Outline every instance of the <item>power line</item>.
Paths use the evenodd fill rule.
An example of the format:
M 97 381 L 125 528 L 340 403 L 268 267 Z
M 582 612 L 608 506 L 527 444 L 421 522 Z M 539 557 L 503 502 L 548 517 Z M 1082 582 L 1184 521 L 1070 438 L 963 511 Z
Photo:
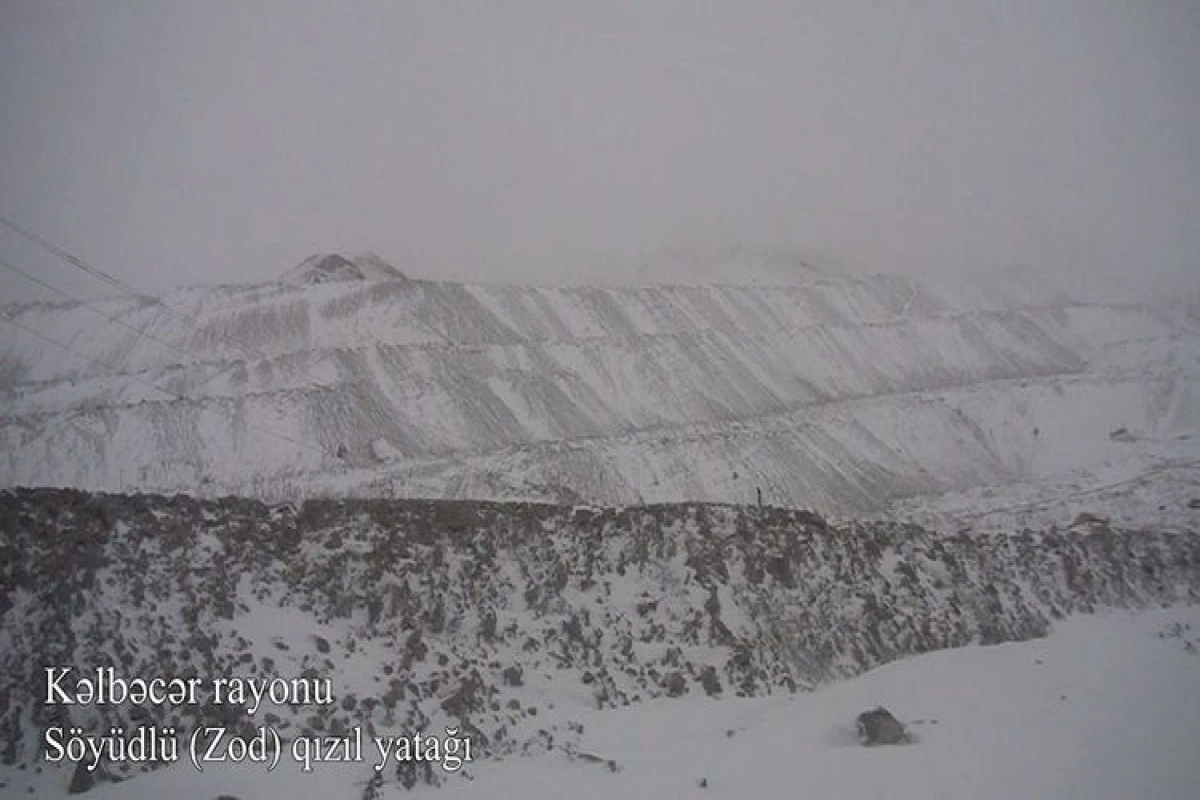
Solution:
M 166 341 L 145 333 L 144 329 L 138 329 L 115 316 L 107 313 L 95 307 L 89 302 L 78 298 L 42 280 L 0 257 L 0 266 L 58 295 L 74 302 L 111 322 L 158 343 L 189 358 L 196 358 L 194 354 L 189 353 Z
M 197 321 L 167 304 L 159 298 L 139 292 L 135 288 L 61 247 L 0 213 L 0 223 L 24 238 L 43 248 L 71 266 L 116 288 L 124 294 L 142 301 L 148 301 L 159 307 L 169 316 L 179 321 L 196 332 L 203 333 Z M 245 345 L 219 331 L 214 334 L 242 353 L 249 360 L 270 361 L 270 357 L 261 351 Z M 29 275 L 24 270 L 15 270 L 50 290 L 67 296 L 77 302 L 81 301 Z M 149 337 L 192 359 L 203 361 L 198 356 L 176 346 L 162 342 L 155 337 Z M 305 368 L 300 369 L 312 386 L 324 385 Z M 112 320 L 116 319 L 102 312 L 97 312 Z M 322 448 L 324 455 L 330 454 Z
M 136 291 L 118 279 L 91 265 L 67 251 L 57 246 L 1 214 L 0 223 L 11 229 L 19 235 L 37 244 L 63 260 L 88 274 L 112 285 L 124 293 L 138 295 Z
M 115 365 L 104 362 L 99 359 L 80 352 L 75 348 L 49 337 L 30 327 L 18 322 L 6 313 L 0 313 L 0 319 L 17 328 L 47 343 L 72 353 L 78 357 L 117 372 Z M 289 436 L 258 425 L 253 425 L 247 422 L 246 427 L 288 442 L 299 447 L 326 456 L 330 455 L 325 450 Z M 181 401 L 189 401 L 193 399 L 186 396 L 161 387 L 134 374 L 126 372 L 121 374 L 136 382 Z
M 148 301 L 162 308 L 168 315 L 196 331 L 201 332 L 200 326 L 195 319 L 172 307 L 157 297 L 140 292 L 132 286 L 108 273 L 1 214 L 0 223 L 24 238 L 48 251 L 69 265 L 112 286 L 122 293 L 139 300 Z M 243 353 L 247 358 L 267 361 L 271 358 L 261 351 L 243 344 L 228 336 L 217 332 L 216 336 Z M 306 376 L 313 378 L 305 371 Z
M 69 265 L 116 288 L 124 294 L 142 301 L 148 301 L 159 307 L 169 316 L 181 322 L 193 330 L 204 334 L 197 321 L 167 304 L 159 298 L 139 292 L 135 288 L 5 216 L 0 213 L 0 223 L 24 238 L 48 251 Z M 217 331 L 216 336 L 240 351 L 248 360 L 271 361 L 270 357 L 257 349 L 245 345 L 228 336 Z M 89 308 L 86 303 L 31 276 L 23 270 L 12 269 L 60 295 L 65 295 Z M 148 337 L 192 359 L 204 360 L 186 350 L 153 337 Z M 263 431 L 311 450 L 312 446 L 263 428 Z M 102 363 L 53 340 L 47 340 L 54 344 L 67 349 L 94 363 Z M 309 379 L 310 385 L 318 386 L 323 384 L 302 367 L 301 372 Z M 176 395 L 151 384 L 147 385 L 183 400 L 190 399 L 180 395 Z M 93 309 L 110 320 L 117 321 L 114 317 Z M 322 447 L 320 451 L 325 456 L 332 455 Z M 134 379 L 146 384 L 135 376 L 130 375 Z M 14 324 L 12 319 L 1 316 Z M 111 369 L 116 369 L 110 365 L 103 365 Z
M 90 303 L 75 296 L 44 281 L 0 257 L 0 266 L 32 282 L 41 287 L 69 300 L 117 325 L 159 344 L 179 354 L 202 363 L 204 359 L 199 356 L 145 331 L 149 324 L 140 329 L 111 314 L 105 312 L 97 308 Z M 219 370 L 216 374 L 205 379 L 202 385 L 206 384 L 225 370 Z

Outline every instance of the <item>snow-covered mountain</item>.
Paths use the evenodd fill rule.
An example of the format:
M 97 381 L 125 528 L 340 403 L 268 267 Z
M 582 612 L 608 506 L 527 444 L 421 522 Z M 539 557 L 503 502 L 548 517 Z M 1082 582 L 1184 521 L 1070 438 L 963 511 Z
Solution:
M 752 502 L 761 488 L 766 503 L 818 509 L 837 518 L 894 513 L 944 528 L 1066 521 L 1084 509 L 1140 524 L 1193 526 L 1197 511 L 1187 508 L 1200 472 L 1200 321 L 1194 309 L 1076 303 L 1019 268 L 995 272 L 985 290 L 950 280 L 922 283 L 894 276 L 848 276 L 780 262 L 768 253 L 765 260 L 787 270 L 755 285 L 539 288 L 410 280 L 374 257 L 314 256 L 274 284 L 179 290 L 160 299 L 118 298 L 84 304 L 25 304 L 1 309 L 18 326 L 0 325 L 0 484 L 250 495 L 273 500 L 352 495 L 580 501 L 614 504 L 687 501 Z

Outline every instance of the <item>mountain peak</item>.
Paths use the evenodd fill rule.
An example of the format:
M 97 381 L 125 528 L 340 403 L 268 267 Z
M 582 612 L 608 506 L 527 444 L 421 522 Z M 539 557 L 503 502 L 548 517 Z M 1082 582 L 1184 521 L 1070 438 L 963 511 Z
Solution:
M 358 281 L 404 280 L 406 276 L 374 253 L 368 253 L 356 256 L 351 259 L 336 253 L 319 253 L 308 257 L 296 267 L 284 274 L 280 280 L 284 283 L 298 285 L 310 285 L 333 282 Z

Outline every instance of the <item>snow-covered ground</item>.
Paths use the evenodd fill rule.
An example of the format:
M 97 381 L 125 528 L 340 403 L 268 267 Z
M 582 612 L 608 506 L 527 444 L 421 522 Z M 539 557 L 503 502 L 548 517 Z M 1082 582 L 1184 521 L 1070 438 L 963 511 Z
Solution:
M 782 798 L 1196 798 L 1200 789 L 1200 607 L 1138 612 L 1115 612 L 1067 619 L 1046 639 L 990 646 L 974 646 L 908 658 L 817 691 L 784 697 L 716 700 L 693 694 L 606 711 L 588 710 L 566 689 L 546 718 L 575 718 L 584 724 L 578 750 L 600 760 L 557 752 L 471 765 L 452 775 L 440 788 L 383 786 L 382 797 L 489 798 Z M 208 768 L 201 774 L 185 764 L 89 792 L 97 800 L 171 797 L 175 800 L 210 800 L 223 794 L 242 798 L 363 797 L 370 764 L 326 766 L 304 775 L 284 761 L 272 775 L 258 767 Z M 866 748 L 857 743 L 852 723 L 857 714 L 878 704 L 888 707 L 916 736 L 914 745 Z M 65 797 L 64 774 L 31 774 L 4 769 L 2 796 Z

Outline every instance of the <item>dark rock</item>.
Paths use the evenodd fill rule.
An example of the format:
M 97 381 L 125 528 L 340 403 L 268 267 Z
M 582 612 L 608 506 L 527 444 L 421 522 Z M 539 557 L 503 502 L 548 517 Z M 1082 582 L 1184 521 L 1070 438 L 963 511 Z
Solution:
M 88 770 L 84 762 L 81 761 L 76 764 L 68 789 L 68 794 L 81 794 L 87 792 L 95 785 L 96 781 L 94 773 Z
M 666 690 L 668 697 L 679 697 L 687 692 L 687 687 L 686 680 L 681 672 L 675 671 L 665 676 L 662 682 L 662 686 Z
M 503 670 L 502 677 L 505 685 L 509 686 L 518 687 L 523 685 L 523 669 L 518 665 L 512 665 Z
M 881 706 L 859 715 L 856 722 L 860 743 L 867 745 L 901 744 L 908 743 L 909 739 L 903 725 L 885 708 Z
M 475 673 L 462 679 L 459 688 L 449 697 L 442 701 L 441 708 L 448 713 L 462 720 L 466 718 L 469 713 L 478 711 L 483 708 L 483 701 L 481 696 L 483 691 L 483 683 Z

